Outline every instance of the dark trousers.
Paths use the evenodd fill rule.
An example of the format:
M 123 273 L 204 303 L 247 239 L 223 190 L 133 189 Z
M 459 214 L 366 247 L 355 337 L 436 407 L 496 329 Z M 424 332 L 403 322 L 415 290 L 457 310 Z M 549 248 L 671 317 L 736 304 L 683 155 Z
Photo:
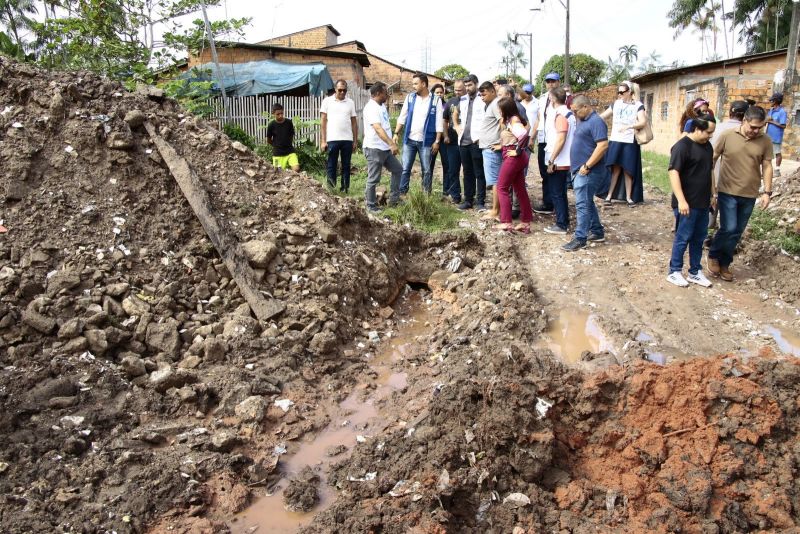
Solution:
M 669 272 L 682 272 L 684 255 L 688 246 L 689 252 L 689 273 L 696 275 L 701 269 L 701 263 L 703 244 L 708 232 L 708 208 L 690 208 L 689 215 L 681 215 L 678 210 L 674 209 L 676 220 L 676 227 L 669 268 Z
M 537 156 L 540 175 L 542 179 L 542 207 L 548 210 L 553 209 L 553 200 L 551 196 L 551 191 L 549 183 L 551 175 L 548 174 L 546 161 L 545 150 L 546 143 L 540 142 L 538 145 L 538 151 Z
M 569 179 L 569 170 L 556 170 L 552 174 L 544 173 L 548 178 L 547 184 L 548 184 L 551 200 L 555 214 L 555 219 L 556 225 L 564 229 L 568 229 L 569 225 L 569 216 L 567 198 L 567 183 Z
M 458 145 L 454 143 L 442 143 L 440 150 L 442 154 L 443 168 L 443 195 L 450 196 L 453 201 L 457 202 L 461 202 L 461 186 L 459 177 L 461 168 L 461 160 L 460 151 Z M 448 165 L 443 165 L 446 160 Z
M 486 189 L 486 183 L 483 166 L 482 152 L 477 143 L 473 143 L 468 146 L 459 146 L 462 168 L 463 166 L 463 183 L 464 200 L 472 204 L 477 200 L 477 205 L 485 205 Z
M 351 164 L 351 160 L 353 145 L 353 141 L 328 141 L 327 173 L 327 183 L 332 188 L 336 187 L 337 177 L 337 166 L 340 156 L 342 169 L 341 184 L 341 191 L 348 191 L 350 183 Z
M 756 199 L 737 196 L 719 192 L 718 197 L 717 210 L 719 214 L 719 229 L 715 234 L 709 249 L 708 257 L 719 261 L 720 266 L 727 267 L 732 263 L 736 248 L 753 211 Z

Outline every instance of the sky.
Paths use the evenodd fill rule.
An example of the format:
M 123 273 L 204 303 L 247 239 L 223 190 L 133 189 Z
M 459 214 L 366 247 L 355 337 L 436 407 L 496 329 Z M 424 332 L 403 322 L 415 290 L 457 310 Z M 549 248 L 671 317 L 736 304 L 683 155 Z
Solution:
M 508 0 L 502 3 L 503 9 L 488 7 L 500 4 L 433 2 L 382 3 L 359 1 L 342 2 L 313 0 L 299 1 L 284 0 L 256 2 L 245 0 L 224 0 L 219 7 L 208 8 L 210 19 L 253 17 L 246 31 L 245 42 L 255 42 L 330 23 L 340 32 L 339 43 L 360 40 L 370 53 L 415 70 L 423 68 L 426 44 L 430 47 L 429 73 L 446 64 L 459 63 L 484 81 L 506 71 L 499 63 L 504 53 L 501 43 L 509 32 L 533 33 L 533 76 L 537 75 L 543 63 L 553 55 L 564 53 L 565 9 L 559 0 Z M 666 15 L 673 0 L 653 0 L 637 3 L 626 0 L 570 0 L 570 53 L 587 53 L 601 60 L 618 57 L 620 46 L 636 44 L 640 61 L 655 51 L 664 65 L 677 60 L 690 65 L 701 62 L 701 43 L 699 35 L 688 30 L 674 40 L 674 29 L 668 26 Z M 735 43 L 729 57 L 743 55 L 745 51 L 743 44 Z M 722 58 L 728 57 L 721 34 L 718 38 L 718 52 Z M 529 51 L 528 37 L 520 37 L 526 57 Z M 521 76 L 528 78 L 528 67 L 518 70 Z

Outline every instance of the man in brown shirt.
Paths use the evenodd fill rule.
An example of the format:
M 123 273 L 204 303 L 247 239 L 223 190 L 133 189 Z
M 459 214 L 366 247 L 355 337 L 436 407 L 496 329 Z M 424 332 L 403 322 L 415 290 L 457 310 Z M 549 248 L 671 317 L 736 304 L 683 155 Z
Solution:
M 720 277 L 726 281 L 733 281 L 733 275 L 730 269 L 736 247 L 752 213 L 757 198 L 760 198 L 762 209 L 766 209 L 770 202 L 773 172 L 772 163 L 773 152 L 771 140 L 763 131 L 766 125 L 766 112 L 761 106 L 750 106 L 746 112 L 741 127 L 724 132 L 714 144 L 714 162 L 721 158 L 718 188 L 717 208 L 720 218 L 720 226 L 711 243 L 708 255 L 708 269 L 711 274 Z M 764 190 L 758 194 L 763 178 Z

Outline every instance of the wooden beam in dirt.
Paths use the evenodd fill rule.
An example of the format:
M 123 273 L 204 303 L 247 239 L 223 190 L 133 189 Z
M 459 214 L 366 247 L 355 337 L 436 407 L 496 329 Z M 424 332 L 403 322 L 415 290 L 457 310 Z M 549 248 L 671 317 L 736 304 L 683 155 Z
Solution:
M 155 128 L 150 122 L 146 122 L 145 127 L 152 140 L 211 241 L 230 272 L 241 293 L 257 318 L 261 321 L 267 321 L 283 312 L 285 308 L 284 303 L 272 298 L 267 298 L 257 290 L 258 284 L 237 239 L 221 226 L 213 210 L 208 194 L 200 180 L 183 157 L 179 155 L 171 145 L 158 135 Z

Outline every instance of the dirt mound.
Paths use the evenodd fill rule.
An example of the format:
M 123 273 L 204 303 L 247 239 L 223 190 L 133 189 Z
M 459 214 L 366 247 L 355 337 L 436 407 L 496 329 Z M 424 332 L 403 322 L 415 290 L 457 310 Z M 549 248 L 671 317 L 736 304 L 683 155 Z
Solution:
M 213 506 L 232 514 L 248 503 L 247 483 L 262 484 L 276 465 L 266 450 L 274 439 L 292 439 L 326 422 L 316 410 L 316 400 L 348 382 L 362 362 L 341 355 L 341 344 L 355 338 L 366 339 L 366 328 L 409 280 L 424 279 L 460 248 L 466 264 L 478 246 L 467 238 L 426 238 L 405 228 L 389 227 L 366 217 L 355 203 L 327 196 L 317 182 L 303 175 L 279 172 L 202 121 L 182 114 L 178 106 L 151 87 L 130 94 L 120 85 L 89 73 L 52 73 L 0 59 L 0 191 L 4 196 L 0 218 L 7 231 L 0 234 L 0 365 L 0 489 L 4 502 L 0 515 L 0 530 L 7 532 L 141 531 L 146 523 L 167 512 L 197 516 Z M 196 172 L 226 230 L 244 244 L 263 293 L 284 303 L 285 311 L 267 324 L 256 321 L 142 125 L 149 120 Z M 295 404 L 285 412 L 273 402 L 296 392 Z
M 351 460 L 337 466 L 334 479 L 342 491 L 339 503 L 318 518 L 311 532 L 540 532 L 545 531 L 664 532 L 719 532 L 782 531 L 798 525 L 800 498 L 793 473 L 800 458 L 796 438 L 798 427 L 798 385 L 800 366 L 796 361 L 721 356 L 663 367 L 646 363 L 587 376 L 551 368 L 548 355 L 512 352 L 514 356 L 501 361 L 497 358 L 474 367 L 476 371 L 444 387 L 413 427 L 396 429 L 370 448 L 361 446 Z M 376 473 L 374 481 L 364 481 L 365 473 Z

